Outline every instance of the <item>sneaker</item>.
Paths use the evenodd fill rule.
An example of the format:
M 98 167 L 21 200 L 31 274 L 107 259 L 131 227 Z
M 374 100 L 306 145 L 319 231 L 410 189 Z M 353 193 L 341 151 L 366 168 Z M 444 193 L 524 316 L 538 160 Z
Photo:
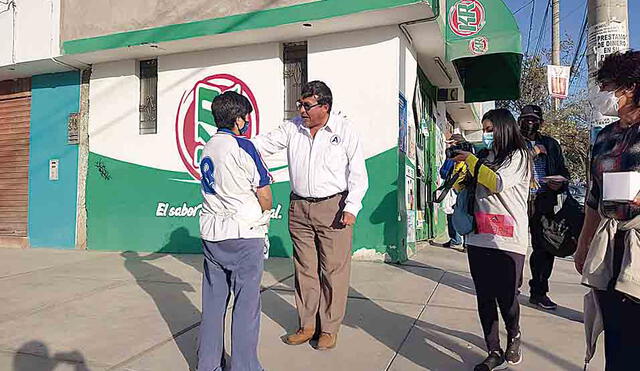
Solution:
M 474 367 L 474 371 L 484 371 L 501 370 L 506 368 L 509 366 L 505 360 L 504 354 L 501 349 L 500 351 L 494 351 L 490 352 L 487 358 L 483 362 L 479 364 Z
M 521 334 L 519 332 L 516 337 L 509 339 L 507 347 L 504 355 L 505 359 L 508 363 L 512 365 L 516 365 L 522 362 L 521 338 Z
M 534 305 L 536 305 L 546 310 L 554 310 L 557 308 L 557 304 L 555 303 L 546 295 L 539 296 L 535 295 L 531 295 L 529 302 Z

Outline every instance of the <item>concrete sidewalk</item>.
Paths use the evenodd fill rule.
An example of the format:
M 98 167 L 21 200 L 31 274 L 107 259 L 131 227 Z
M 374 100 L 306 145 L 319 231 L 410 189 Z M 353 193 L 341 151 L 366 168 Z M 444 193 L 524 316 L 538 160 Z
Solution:
M 194 370 L 201 303 L 200 294 L 202 258 L 198 255 L 180 255 L 88 252 L 38 249 L 0 249 L 0 371 L 121 370 Z M 474 288 L 469 274 L 465 254 L 452 250 L 424 245 L 409 263 L 404 266 L 354 261 L 347 315 L 335 351 L 317 352 L 307 344 L 295 347 L 285 345 L 280 338 L 297 327 L 293 290 L 292 266 L 288 259 L 269 259 L 265 265 L 260 356 L 265 370 L 363 370 L 469 370 L 486 355 L 475 305 Z M 583 296 L 587 289 L 581 287 L 571 261 L 558 260 L 554 271 L 551 295 L 561 306 L 556 312 L 544 312 L 528 306 L 526 280 L 521 300 L 524 353 L 524 362 L 512 370 L 582 370 L 584 353 L 584 333 L 581 321 Z M 601 344 L 598 353 L 589 370 L 603 370 L 603 349 Z

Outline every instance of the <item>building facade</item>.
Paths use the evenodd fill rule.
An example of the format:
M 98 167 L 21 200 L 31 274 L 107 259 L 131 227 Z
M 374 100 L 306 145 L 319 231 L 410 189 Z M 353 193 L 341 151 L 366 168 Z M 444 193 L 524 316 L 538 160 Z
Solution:
M 199 253 L 198 220 L 200 207 L 199 152 L 217 128 L 208 109 L 214 96 L 231 89 L 248 97 L 254 108 L 250 137 L 271 131 L 293 115 L 303 82 L 324 80 L 334 92 L 334 110 L 351 117 L 363 144 L 370 184 L 354 235 L 354 256 L 361 259 L 403 261 L 414 252 L 416 241 L 432 238 L 445 231 L 445 217 L 439 205 L 432 202 L 431 194 L 440 183 L 437 170 L 444 159 L 444 134 L 454 128 L 477 133 L 483 105 L 478 102 L 517 97 L 520 68 L 520 34 L 502 0 L 415 1 L 409 0 L 288 0 L 241 2 L 183 1 L 178 9 L 172 4 L 147 0 L 137 2 L 82 0 L 27 1 L 49 10 L 50 32 L 41 39 L 50 41 L 49 54 L 6 60 L 0 68 L 0 78 L 15 85 L 11 94 L 30 94 L 30 116 L 15 126 L 30 135 L 26 148 L 28 154 L 27 209 L 20 209 L 29 222 L 19 235 L 24 246 Z M 273 186 L 275 211 L 270 233 L 272 256 L 290 256 L 292 249 L 287 229 L 290 186 L 286 158 L 284 154 L 264 158 L 276 181 Z M 10 55 L 20 56 L 21 39 L 17 36 Z M 20 17 L 20 1 L 16 0 L 12 16 Z M 0 210 L 8 210 L 4 199 L 0 197 Z M 492 78 L 500 66 L 501 79 Z M 30 89 L 18 89 L 19 81 Z

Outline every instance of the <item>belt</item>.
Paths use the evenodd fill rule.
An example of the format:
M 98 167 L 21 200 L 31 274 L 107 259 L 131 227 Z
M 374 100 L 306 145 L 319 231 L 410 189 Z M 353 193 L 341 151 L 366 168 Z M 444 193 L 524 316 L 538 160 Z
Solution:
M 324 197 L 317 197 L 319 198 L 311 197 L 303 197 L 296 194 L 292 192 L 290 196 L 291 200 L 303 200 L 308 202 L 315 203 L 325 201 L 333 198 L 339 195 L 345 195 L 349 192 L 345 191 L 336 194 Z

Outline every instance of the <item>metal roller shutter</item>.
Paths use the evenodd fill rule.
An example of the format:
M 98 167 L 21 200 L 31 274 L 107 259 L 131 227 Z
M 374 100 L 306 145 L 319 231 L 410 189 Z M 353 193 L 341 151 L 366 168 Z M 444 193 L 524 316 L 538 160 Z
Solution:
M 24 91 L 5 94 L 0 94 L 0 236 L 27 237 L 28 195 L 29 134 L 30 122 L 31 91 Z

